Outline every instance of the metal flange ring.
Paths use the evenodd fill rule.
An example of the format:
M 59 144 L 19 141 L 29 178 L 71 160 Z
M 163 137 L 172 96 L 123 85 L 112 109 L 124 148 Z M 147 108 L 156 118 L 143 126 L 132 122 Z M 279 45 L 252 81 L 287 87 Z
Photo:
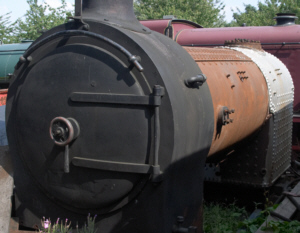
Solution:
M 51 121 L 49 130 L 51 139 L 53 140 L 56 145 L 63 146 L 67 145 L 78 137 L 80 132 L 80 128 L 78 123 L 75 119 L 71 118 L 57 117 Z

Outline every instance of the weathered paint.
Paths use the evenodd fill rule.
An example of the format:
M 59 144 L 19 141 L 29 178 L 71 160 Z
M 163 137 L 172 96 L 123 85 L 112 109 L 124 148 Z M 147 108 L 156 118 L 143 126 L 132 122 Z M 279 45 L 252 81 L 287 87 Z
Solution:
M 6 105 L 7 93 L 8 90 L 7 89 L 3 89 L 1 90 L 0 91 L 0 106 Z
M 300 80 L 298 76 L 300 69 L 298 62 L 300 59 L 300 41 L 299 37 L 300 29 L 300 25 L 292 25 L 288 26 L 274 26 L 252 27 L 240 27 L 214 28 L 192 29 L 183 30 L 177 35 L 176 40 L 180 45 L 207 46 L 211 46 L 211 47 L 223 45 L 226 40 L 234 40 L 238 38 L 260 41 L 264 50 L 272 54 L 282 61 L 286 65 L 292 76 L 295 88 L 294 111 L 295 113 L 300 112 Z M 288 44 L 293 43 L 295 44 Z
M 207 82 L 213 99 L 214 113 L 215 120 L 213 142 L 209 154 L 209 156 L 221 151 L 244 139 L 260 128 L 265 121 L 268 114 L 268 88 L 264 77 L 262 73 L 256 65 L 250 58 L 239 52 L 228 49 L 220 48 L 216 49 L 195 47 L 184 47 L 197 63 L 202 71 L 207 77 Z M 230 118 L 234 121 L 227 125 L 223 125 L 221 128 L 217 126 L 219 112 L 224 105 L 230 109 L 234 109 L 234 113 L 230 114 Z M 245 79 L 240 79 L 244 77 L 249 77 Z

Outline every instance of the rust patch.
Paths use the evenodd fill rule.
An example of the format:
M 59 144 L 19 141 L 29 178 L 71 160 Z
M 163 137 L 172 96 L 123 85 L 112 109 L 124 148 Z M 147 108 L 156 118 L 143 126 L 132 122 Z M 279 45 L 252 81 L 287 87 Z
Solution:
M 268 102 L 269 102 L 267 85 L 264 76 L 256 65 L 251 59 L 240 52 L 224 48 L 203 48 L 199 47 L 195 48 L 188 47 L 184 47 L 196 61 L 203 73 L 207 76 L 207 81 L 212 97 L 214 109 L 214 116 L 215 120 L 213 141 L 210 149 L 209 156 L 228 148 L 252 134 L 262 126 L 268 115 Z M 225 116 L 225 123 L 220 125 L 220 114 L 227 114 L 230 109 L 230 114 Z M 229 110 L 224 112 L 224 106 Z M 233 62 L 225 62 L 230 60 Z
M 236 39 L 234 40 L 229 40 L 225 41 L 225 46 L 232 47 L 242 47 L 249 48 L 253 49 L 262 50 L 261 42 L 252 40 L 244 39 Z
M 230 49 L 222 48 L 214 49 L 210 48 L 192 47 L 184 47 L 187 52 L 191 55 L 196 62 L 215 61 L 213 62 L 220 61 L 225 64 L 226 66 L 229 61 L 239 61 L 244 62 L 248 61 L 251 62 L 251 59 L 242 53 L 237 53 L 237 52 Z

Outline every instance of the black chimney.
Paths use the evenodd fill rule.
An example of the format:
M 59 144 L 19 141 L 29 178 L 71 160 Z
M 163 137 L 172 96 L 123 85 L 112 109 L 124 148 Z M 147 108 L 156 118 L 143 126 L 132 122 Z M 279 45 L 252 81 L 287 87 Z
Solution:
M 292 13 L 279 13 L 272 19 L 276 19 L 276 23 L 277 22 L 275 26 L 284 26 L 295 25 L 295 20 L 299 18 Z
M 91 20 L 101 22 L 115 26 L 117 26 L 131 30 L 144 33 L 150 33 L 150 30 L 142 25 L 137 19 L 134 13 L 133 6 L 133 0 L 75 0 L 75 15 L 80 14 L 82 9 L 82 15 L 83 20 Z M 81 7 L 81 1 L 82 3 L 82 8 Z

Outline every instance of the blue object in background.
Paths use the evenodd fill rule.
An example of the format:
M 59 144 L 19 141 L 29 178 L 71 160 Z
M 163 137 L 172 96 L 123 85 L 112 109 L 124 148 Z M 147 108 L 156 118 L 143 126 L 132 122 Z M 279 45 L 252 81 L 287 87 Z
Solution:
M 19 59 L 31 44 L 33 42 L 30 40 L 23 40 L 22 43 L 14 44 L 0 44 L 0 84 L 4 84 L 8 85 L 10 77 L 10 75 L 14 72 L 14 68 L 17 63 Z M 6 87 L 1 87 L 4 88 L 8 88 Z
M 5 120 L 5 110 L 6 106 L 4 105 L 5 106 L 0 106 L 0 146 L 3 146 L 8 145 L 7 137 L 6 137 Z

